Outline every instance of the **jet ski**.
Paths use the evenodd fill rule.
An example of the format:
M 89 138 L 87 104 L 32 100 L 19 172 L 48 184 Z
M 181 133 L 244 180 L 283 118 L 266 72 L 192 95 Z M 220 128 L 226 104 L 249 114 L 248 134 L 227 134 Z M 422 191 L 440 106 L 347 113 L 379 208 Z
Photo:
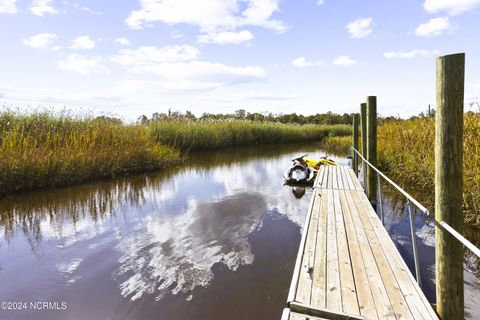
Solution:
M 313 183 L 316 171 L 305 162 L 304 158 L 306 155 L 293 159 L 292 160 L 292 166 L 286 170 L 284 174 L 284 178 L 287 184 L 309 184 Z

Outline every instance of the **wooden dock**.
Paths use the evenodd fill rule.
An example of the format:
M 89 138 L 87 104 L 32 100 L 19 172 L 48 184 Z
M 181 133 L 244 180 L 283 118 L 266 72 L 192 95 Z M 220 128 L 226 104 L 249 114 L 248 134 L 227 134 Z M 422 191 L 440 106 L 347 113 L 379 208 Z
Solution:
M 371 205 L 358 179 L 352 170 L 343 166 L 328 166 L 320 168 L 314 186 L 314 192 L 303 233 L 286 308 L 283 313 L 282 320 L 327 319 L 439 319 L 412 275 Z

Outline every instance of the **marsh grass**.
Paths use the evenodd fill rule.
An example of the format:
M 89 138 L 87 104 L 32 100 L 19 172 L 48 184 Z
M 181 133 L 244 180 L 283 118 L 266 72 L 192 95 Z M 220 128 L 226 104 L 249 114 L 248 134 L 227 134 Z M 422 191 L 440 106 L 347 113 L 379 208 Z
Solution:
M 149 170 L 163 167 L 178 159 L 180 153 L 172 148 L 155 143 L 149 139 L 147 128 L 135 125 L 125 125 L 120 122 L 106 118 L 76 117 L 66 114 L 54 114 L 47 112 L 41 112 L 28 115 L 11 112 L 0 113 L 0 195 L 13 191 L 62 186 L 90 180 L 94 178 L 104 178 L 134 172 Z
M 321 141 L 320 146 L 326 150 L 333 153 L 341 155 L 346 155 L 350 153 L 350 149 L 352 145 L 352 136 L 350 135 L 342 136 L 332 136 L 325 139 Z
M 320 141 L 325 137 L 337 135 L 351 135 L 351 126 L 343 125 L 287 125 L 276 123 L 244 121 L 185 121 L 163 120 L 150 123 L 149 128 L 151 137 L 157 142 L 176 147 L 183 151 L 188 150 L 208 150 L 247 145 L 301 142 L 316 141 Z
M 429 208 L 434 209 L 434 170 L 435 166 L 434 159 L 435 124 L 434 118 L 421 118 L 407 121 L 390 121 L 379 127 L 379 154 L 380 166 L 393 174 L 395 178 L 404 185 L 410 185 L 422 192 Z M 464 201 L 463 206 L 466 224 L 480 227 L 480 115 L 469 113 L 464 117 Z

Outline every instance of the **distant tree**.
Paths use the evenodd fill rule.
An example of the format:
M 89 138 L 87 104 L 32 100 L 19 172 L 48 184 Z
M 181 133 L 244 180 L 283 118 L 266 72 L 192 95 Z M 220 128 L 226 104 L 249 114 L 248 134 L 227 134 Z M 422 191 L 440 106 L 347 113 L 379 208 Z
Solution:
M 189 120 L 196 120 L 196 116 L 190 111 L 187 110 L 185 114 L 185 118 Z
M 112 123 L 121 124 L 123 123 L 121 119 L 113 117 L 105 116 L 99 116 L 95 118 L 95 121 L 103 122 L 107 122 Z
M 144 115 L 140 116 L 137 120 L 137 122 L 143 125 L 148 124 L 149 120 L 148 120 L 147 116 Z
M 235 111 L 235 118 L 239 120 L 244 120 L 246 116 L 246 110 L 242 109 L 239 109 Z

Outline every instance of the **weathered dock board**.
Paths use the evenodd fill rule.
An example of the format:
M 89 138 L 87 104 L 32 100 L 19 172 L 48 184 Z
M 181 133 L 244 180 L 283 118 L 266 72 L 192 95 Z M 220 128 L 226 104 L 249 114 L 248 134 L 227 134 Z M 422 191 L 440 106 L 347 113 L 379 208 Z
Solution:
M 320 168 L 314 186 L 314 193 L 305 225 L 287 304 L 282 319 L 426 319 L 439 319 L 410 272 L 369 202 L 359 181 L 352 170 L 343 166 L 329 166 Z

